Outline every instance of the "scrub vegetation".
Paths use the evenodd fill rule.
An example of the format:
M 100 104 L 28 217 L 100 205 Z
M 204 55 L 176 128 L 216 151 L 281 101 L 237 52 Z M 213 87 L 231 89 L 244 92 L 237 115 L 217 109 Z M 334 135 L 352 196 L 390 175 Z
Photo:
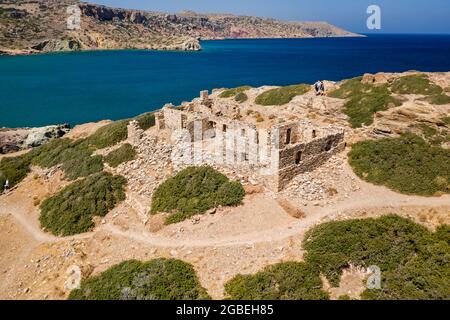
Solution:
M 382 275 L 381 289 L 368 289 L 362 294 L 363 299 L 386 300 L 449 299 L 450 285 L 450 261 L 449 226 L 441 226 L 434 234 L 424 227 L 404 218 L 396 216 L 385 216 L 380 218 L 331 222 L 317 226 L 308 232 L 304 241 L 304 248 L 307 252 L 305 257 L 306 261 L 323 273 L 334 286 L 338 286 L 343 270 L 351 265 L 367 268 L 371 266 L 377 266 L 381 269 Z
M 410 220 L 393 215 L 376 218 L 329 222 L 315 227 L 304 236 L 303 247 L 306 251 L 304 263 L 288 262 L 269 266 L 254 275 L 237 275 L 224 286 L 227 298 L 241 300 L 320 300 L 329 299 L 329 294 L 323 290 L 321 274 L 325 276 L 332 286 L 339 287 L 344 269 L 354 266 L 365 268 L 376 266 L 380 268 L 382 273 L 381 289 L 366 289 L 360 298 L 370 300 L 430 300 L 449 299 L 450 285 L 450 226 L 446 225 L 440 226 L 434 233 Z M 347 295 L 339 299 L 350 299 Z
M 159 186 L 153 195 L 151 213 L 154 214 L 165 212 L 173 214 L 166 220 L 166 224 L 171 224 L 183 221 L 197 214 L 204 214 L 207 210 L 221 206 L 235 206 L 240 205 L 245 195 L 245 191 L 239 182 L 232 182 L 224 175 L 209 166 L 202 167 L 190 167 L 180 172 L 174 177 L 169 179 Z
M 269 90 L 261 94 L 256 98 L 255 103 L 259 105 L 266 106 L 278 106 L 283 105 L 289 103 L 295 96 L 302 95 L 308 92 L 311 88 L 311 86 L 307 84 L 300 84 L 298 85 L 294 85 L 277 88 Z
M 98 173 L 87 178 L 73 183 L 55 195 L 45 200 L 40 206 L 41 212 L 40 219 L 41 227 L 57 236 L 68 236 L 90 231 L 95 225 L 92 218 L 95 216 L 103 217 L 119 203 L 125 199 L 124 189 L 126 184 L 125 178 L 118 176 L 113 176 L 108 173 Z
M 450 193 L 450 150 L 435 146 L 430 145 L 420 137 L 412 134 L 406 134 L 398 138 L 389 138 L 380 140 L 359 142 L 353 146 L 352 150 L 349 154 L 349 162 L 356 174 L 361 178 L 369 182 L 379 185 L 384 185 L 400 193 L 427 196 L 439 195 L 443 193 Z
M 346 99 L 347 101 L 344 106 L 344 112 L 349 118 L 350 123 L 353 128 L 358 128 L 364 125 L 371 125 L 374 120 L 374 114 L 379 111 L 384 111 L 391 107 L 399 106 L 401 102 L 391 96 L 391 93 L 387 84 L 378 86 L 361 82 L 362 77 L 358 77 L 344 82 L 340 88 L 329 94 L 329 96 L 336 98 Z
M 238 94 L 243 93 L 248 90 L 252 89 L 252 87 L 250 86 L 243 86 L 235 88 L 225 90 L 218 96 L 221 98 L 227 98 L 236 97 Z
M 322 290 L 322 282 L 319 271 L 310 264 L 294 262 L 287 262 L 270 266 L 254 275 L 239 275 L 234 278 L 225 285 L 226 296 L 233 300 L 325 300 L 329 299 L 329 294 Z
M 112 267 L 100 275 L 83 280 L 80 288 L 71 292 L 68 300 L 209 300 L 210 298 L 205 290 L 200 284 L 198 278 L 192 265 L 179 260 L 169 259 L 158 259 L 147 262 L 142 262 L 134 260 L 126 261 L 117 265 Z
M 117 149 L 109 153 L 105 158 L 105 162 L 114 168 L 118 167 L 120 164 L 128 162 L 134 160 L 136 156 L 136 152 L 133 147 L 129 144 L 128 143 L 123 145 Z

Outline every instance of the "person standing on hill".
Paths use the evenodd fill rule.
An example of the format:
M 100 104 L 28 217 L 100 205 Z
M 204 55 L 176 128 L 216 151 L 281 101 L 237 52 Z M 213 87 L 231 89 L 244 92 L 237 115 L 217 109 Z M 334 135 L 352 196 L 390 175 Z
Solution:
M 321 93 L 321 81 L 317 81 L 314 85 L 314 89 L 315 89 L 316 96 L 319 96 Z
M 320 93 L 321 95 L 325 95 L 325 86 L 323 81 L 320 81 Z
M 9 188 L 10 186 L 8 178 L 5 182 L 4 187 L 4 192 L 6 192 Z

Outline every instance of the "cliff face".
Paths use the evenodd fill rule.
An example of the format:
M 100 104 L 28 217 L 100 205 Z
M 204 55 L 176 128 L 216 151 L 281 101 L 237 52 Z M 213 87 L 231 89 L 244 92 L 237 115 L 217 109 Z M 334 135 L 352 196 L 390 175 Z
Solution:
M 215 14 L 205 15 L 188 12 L 177 14 L 168 14 L 136 10 L 118 9 L 71 0 L 36 0 L 32 1 L 0 0 L 0 51 L 7 54 L 18 53 L 110 49 L 146 49 L 169 50 L 200 50 L 199 39 L 252 38 L 299 38 L 345 36 L 356 36 L 356 35 L 323 22 L 287 22 L 253 17 Z M 81 11 L 81 29 L 72 31 L 67 29 L 67 8 L 71 5 L 77 5 Z

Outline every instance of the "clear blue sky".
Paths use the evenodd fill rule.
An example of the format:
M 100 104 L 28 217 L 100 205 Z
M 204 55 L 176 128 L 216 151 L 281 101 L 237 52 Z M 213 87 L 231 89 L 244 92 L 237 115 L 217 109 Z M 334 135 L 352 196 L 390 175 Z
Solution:
M 215 12 L 240 14 L 270 17 L 286 20 L 307 21 L 326 21 L 355 32 L 370 32 L 366 27 L 367 14 L 366 10 L 369 5 L 375 4 L 380 6 L 382 10 L 382 30 L 376 32 L 395 33 L 450 33 L 450 0 L 318 0 L 314 1 L 308 0 L 89 0 L 93 2 L 116 7 L 142 9 L 175 13 L 184 10 L 191 10 L 203 13 Z

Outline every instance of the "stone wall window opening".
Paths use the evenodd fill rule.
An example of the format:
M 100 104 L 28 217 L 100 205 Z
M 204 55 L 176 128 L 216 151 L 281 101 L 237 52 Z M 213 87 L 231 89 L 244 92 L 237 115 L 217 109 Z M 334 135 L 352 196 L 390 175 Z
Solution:
M 303 155 L 302 151 L 298 151 L 296 154 L 295 163 L 297 165 L 299 165 L 301 163 Z
M 286 143 L 284 144 L 289 145 L 291 142 L 292 130 L 290 127 L 288 130 L 287 128 L 286 139 Z
M 241 136 L 244 137 L 246 136 L 246 131 L 247 130 L 243 129 L 241 131 Z
M 328 152 L 332 149 L 333 143 L 333 141 L 332 140 L 328 140 L 328 141 L 325 147 L 325 151 Z
M 314 130 L 312 132 L 312 137 L 314 140 L 317 136 L 317 132 L 318 131 Z
M 215 129 L 216 127 L 216 122 L 212 121 L 209 121 L 208 126 L 208 128 Z
M 227 126 L 225 123 L 222 127 L 222 131 L 225 132 L 227 132 Z

